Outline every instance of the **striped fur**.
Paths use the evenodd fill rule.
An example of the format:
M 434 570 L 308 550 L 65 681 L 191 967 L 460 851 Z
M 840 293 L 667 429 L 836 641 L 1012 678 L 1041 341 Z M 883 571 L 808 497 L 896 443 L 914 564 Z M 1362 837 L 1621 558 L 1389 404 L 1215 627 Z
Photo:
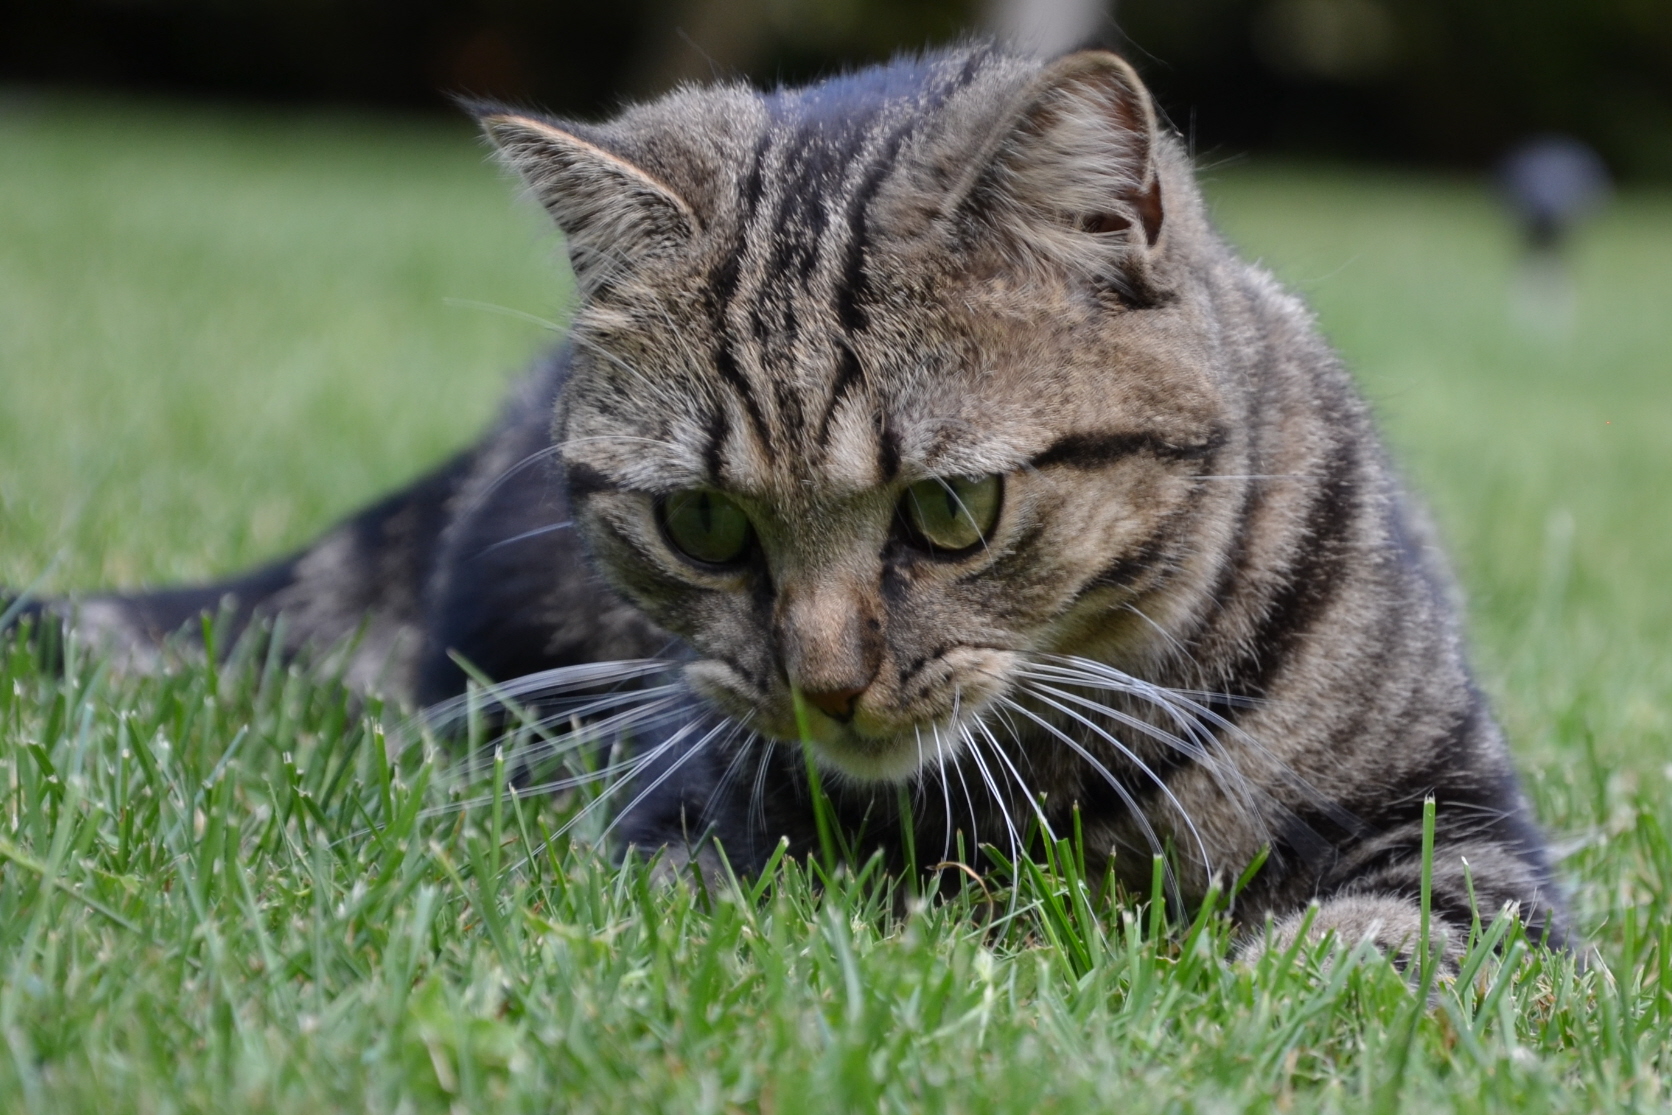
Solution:
M 1174 848 L 1176 894 L 1185 904 L 1271 850 L 1236 911 L 1252 931 L 1274 918 L 1280 938 L 1298 932 L 1307 903 L 1323 903 L 1311 927 L 1409 950 L 1415 931 L 1422 799 L 1439 799 L 1435 891 L 1440 933 L 1454 952 L 1470 919 L 1470 882 L 1485 917 L 1511 902 L 1533 929 L 1563 939 L 1561 903 L 1498 729 L 1469 675 L 1449 576 L 1382 451 L 1366 407 L 1301 303 L 1229 249 L 1209 225 L 1187 161 L 1129 67 L 1110 54 L 1079 53 L 1045 66 L 977 45 L 769 94 L 734 85 L 684 89 L 597 126 L 486 107 L 486 132 L 563 229 L 584 297 L 568 342 L 480 447 L 298 556 L 237 584 L 146 598 L 94 600 L 107 628 L 142 646 L 230 589 L 244 614 L 281 614 L 293 646 L 330 643 L 364 623 L 355 671 L 424 702 L 458 691 L 457 650 L 495 676 L 659 652 L 676 636 L 695 692 L 751 732 L 694 759 L 673 747 L 624 826 L 641 846 L 717 833 L 735 861 L 758 862 L 781 834 L 803 849 L 814 840 L 800 750 L 770 743 L 809 735 L 844 818 L 899 859 L 910 845 L 932 858 L 959 840 L 1014 844 L 1031 821 L 1068 832 L 1077 806 L 1086 838 L 1130 884 L 1148 881 L 1151 848 Z M 904 489 L 925 478 L 1001 475 L 1002 511 L 980 547 L 949 557 L 909 544 L 897 508 Z M 759 545 L 737 566 L 702 568 L 678 554 L 657 522 L 656 500 L 693 487 L 724 491 L 748 512 Z M 913 791 L 914 839 L 902 839 L 895 785 Z

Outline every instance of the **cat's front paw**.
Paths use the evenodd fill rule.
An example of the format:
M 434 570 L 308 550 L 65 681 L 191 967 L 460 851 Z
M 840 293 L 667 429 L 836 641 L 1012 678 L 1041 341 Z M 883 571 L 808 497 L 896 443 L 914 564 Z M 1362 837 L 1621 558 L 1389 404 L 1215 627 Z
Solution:
M 1307 944 L 1317 944 L 1331 936 L 1339 947 L 1350 950 L 1365 942 L 1392 959 L 1401 970 L 1416 973 L 1422 918 L 1420 907 L 1408 899 L 1391 896 L 1349 895 L 1334 897 L 1274 921 L 1238 948 L 1238 960 L 1253 965 L 1268 951 L 1285 952 L 1303 935 Z M 1439 918 L 1431 918 L 1429 928 L 1430 954 L 1438 963 L 1440 973 L 1454 972 L 1462 954 L 1462 936 Z

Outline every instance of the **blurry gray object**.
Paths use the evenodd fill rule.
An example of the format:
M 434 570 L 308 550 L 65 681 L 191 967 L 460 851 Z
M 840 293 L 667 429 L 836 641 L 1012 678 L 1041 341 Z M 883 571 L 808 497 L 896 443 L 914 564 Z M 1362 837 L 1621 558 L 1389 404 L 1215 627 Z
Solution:
M 1596 152 L 1577 139 L 1563 136 L 1545 136 L 1526 141 L 1510 152 L 1500 167 L 1500 179 L 1508 199 L 1520 220 L 1528 248 L 1538 252 L 1552 251 L 1559 248 L 1570 228 L 1605 202 L 1612 186 L 1608 170 Z
M 989 0 L 987 22 L 992 33 L 1002 42 L 1015 49 L 1048 58 L 1088 45 L 1112 13 L 1112 0 Z

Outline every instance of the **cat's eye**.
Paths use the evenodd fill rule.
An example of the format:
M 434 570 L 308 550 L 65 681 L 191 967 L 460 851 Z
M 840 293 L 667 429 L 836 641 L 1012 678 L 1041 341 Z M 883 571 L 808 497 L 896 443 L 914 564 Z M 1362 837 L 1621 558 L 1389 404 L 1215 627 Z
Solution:
M 970 549 L 986 541 L 998 517 L 1001 499 L 1001 479 L 997 474 L 978 477 L 956 477 L 934 478 L 916 483 L 907 489 L 900 501 L 901 517 L 915 539 L 933 551 L 956 552 Z
M 726 496 L 708 489 L 692 489 L 672 494 L 658 503 L 657 510 L 665 535 L 675 548 L 695 561 L 715 565 L 733 564 L 747 555 L 752 541 L 751 523 L 743 509 Z

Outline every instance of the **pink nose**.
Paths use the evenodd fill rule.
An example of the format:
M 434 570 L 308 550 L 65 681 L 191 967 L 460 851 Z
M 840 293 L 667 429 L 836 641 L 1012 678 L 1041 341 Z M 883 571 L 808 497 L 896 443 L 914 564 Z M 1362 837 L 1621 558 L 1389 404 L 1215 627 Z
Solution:
M 852 719 L 857 698 L 864 692 L 864 687 L 859 687 L 816 692 L 806 692 L 802 694 L 806 701 L 834 720 L 844 723 Z

